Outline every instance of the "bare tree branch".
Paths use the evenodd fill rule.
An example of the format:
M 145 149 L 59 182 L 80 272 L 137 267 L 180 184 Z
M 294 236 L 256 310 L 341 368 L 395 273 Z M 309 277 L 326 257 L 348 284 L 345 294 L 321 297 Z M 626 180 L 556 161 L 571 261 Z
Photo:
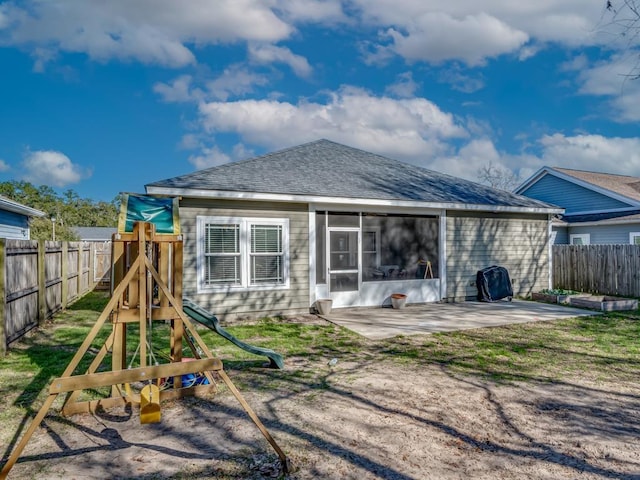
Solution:
M 510 191 L 520 184 L 521 180 L 520 176 L 509 169 L 501 166 L 495 166 L 491 160 L 489 163 L 480 168 L 478 172 L 478 177 L 482 183 L 498 189 Z

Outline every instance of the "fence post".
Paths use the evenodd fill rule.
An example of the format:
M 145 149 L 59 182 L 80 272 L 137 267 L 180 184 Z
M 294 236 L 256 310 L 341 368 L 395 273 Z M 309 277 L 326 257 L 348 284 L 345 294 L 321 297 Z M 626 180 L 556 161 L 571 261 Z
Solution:
M 37 262 L 38 276 L 38 325 L 41 325 L 46 319 L 47 310 L 46 297 L 46 279 L 45 272 L 46 250 L 45 240 L 38 240 L 38 258 Z
M 77 269 L 77 276 L 76 280 L 77 286 L 77 300 L 81 297 L 84 292 L 82 290 L 83 264 L 83 260 L 84 250 L 82 242 L 78 242 L 78 246 Z
M 61 259 L 60 257 L 61 265 L 61 304 L 60 306 L 62 310 L 66 309 L 68 300 L 68 242 L 62 242 L 61 247 Z
M 96 246 L 95 242 L 89 242 L 89 262 L 88 271 L 89 269 L 88 277 L 87 288 L 89 292 L 94 290 L 96 285 L 95 280 L 95 275 L 96 261 L 95 263 L 96 257 Z
M 5 247 L 6 243 L 4 238 L 0 238 L 0 357 L 5 357 L 7 349 L 6 324 L 6 317 L 5 313 L 6 305 L 5 278 L 5 263 L 6 251 Z

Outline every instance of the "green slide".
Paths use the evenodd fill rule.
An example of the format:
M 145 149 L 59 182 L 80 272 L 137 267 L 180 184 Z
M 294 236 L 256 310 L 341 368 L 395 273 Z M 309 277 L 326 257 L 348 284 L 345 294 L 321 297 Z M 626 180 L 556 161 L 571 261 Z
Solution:
M 270 368 L 284 369 L 284 361 L 281 355 L 270 349 L 253 346 L 241 341 L 221 327 L 216 316 L 201 307 L 187 298 L 183 298 L 183 311 L 190 317 L 197 322 L 207 327 L 237 346 L 242 349 L 253 354 L 265 356 L 270 359 Z

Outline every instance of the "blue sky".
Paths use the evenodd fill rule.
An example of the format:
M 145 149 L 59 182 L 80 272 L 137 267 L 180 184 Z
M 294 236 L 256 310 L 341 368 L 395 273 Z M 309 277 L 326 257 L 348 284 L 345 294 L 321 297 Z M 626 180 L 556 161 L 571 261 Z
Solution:
M 451 0 L 444 2 L 425 0 L 193 0 L 185 3 L 171 0 L 30 0 L 0 2 L 0 181 L 19 180 L 48 185 L 61 192 L 69 188 L 94 200 L 111 200 L 120 192 L 143 192 L 145 183 L 323 138 L 476 181 L 482 166 L 512 171 L 524 179 L 546 165 L 640 176 L 640 80 L 632 81 L 628 75 L 637 71 L 640 39 L 620 36 L 621 21 L 634 17 L 621 1 L 612 1 L 615 12 L 607 10 L 602 0 Z

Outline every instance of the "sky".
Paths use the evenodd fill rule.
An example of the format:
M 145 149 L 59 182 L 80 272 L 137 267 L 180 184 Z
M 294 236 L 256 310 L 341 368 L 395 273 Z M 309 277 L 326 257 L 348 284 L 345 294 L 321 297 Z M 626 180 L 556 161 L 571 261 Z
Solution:
M 524 180 L 544 165 L 640 176 L 640 81 L 631 78 L 639 72 L 640 30 L 628 30 L 628 21 L 639 20 L 621 0 L 583 0 L 195 0 L 0 0 L 0 181 L 21 180 L 51 187 L 61 193 L 71 188 L 83 198 L 111 201 L 120 192 L 144 192 L 144 184 L 324 138 L 476 182 L 483 167 L 513 172 Z

